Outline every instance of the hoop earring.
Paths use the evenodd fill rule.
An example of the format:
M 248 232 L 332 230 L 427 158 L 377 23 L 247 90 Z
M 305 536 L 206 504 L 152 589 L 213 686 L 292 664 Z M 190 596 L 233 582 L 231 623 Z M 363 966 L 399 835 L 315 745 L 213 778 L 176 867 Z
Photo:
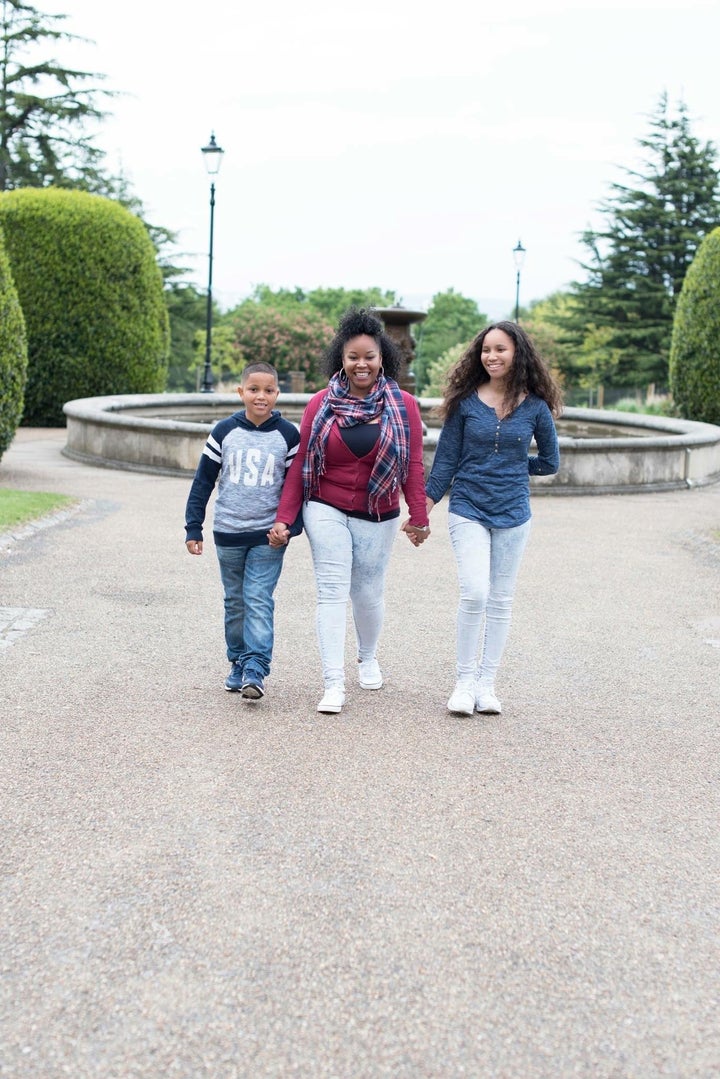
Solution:
M 384 364 L 383 366 L 382 362 L 378 373 L 378 377 L 385 377 Z
M 345 386 L 349 386 L 349 380 L 346 372 L 344 368 L 345 367 L 341 367 L 338 373 L 338 377 L 341 384 Z

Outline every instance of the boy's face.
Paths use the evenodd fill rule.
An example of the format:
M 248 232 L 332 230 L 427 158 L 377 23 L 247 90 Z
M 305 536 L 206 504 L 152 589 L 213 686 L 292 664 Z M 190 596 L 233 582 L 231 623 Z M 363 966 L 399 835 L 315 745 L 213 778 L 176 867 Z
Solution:
M 263 423 L 270 415 L 279 394 L 279 386 L 274 376 L 266 372 L 256 372 L 248 375 L 238 388 L 238 393 L 244 404 L 248 419 L 257 426 Z

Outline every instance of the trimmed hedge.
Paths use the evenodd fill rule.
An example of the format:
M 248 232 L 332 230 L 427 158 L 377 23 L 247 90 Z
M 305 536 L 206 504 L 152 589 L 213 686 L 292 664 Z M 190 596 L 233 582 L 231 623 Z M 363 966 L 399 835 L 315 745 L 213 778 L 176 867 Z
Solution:
M 169 330 L 162 278 L 152 243 L 141 220 L 119 204 L 99 196 L 73 190 L 25 188 L 0 194 L 0 227 L 4 233 L 11 269 L 25 318 L 28 338 L 28 369 L 23 424 L 38 426 L 64 426 L 63 404 L 71 399 L 108 394 L 157 392 L 164 390 L 169 350 Z
M 669 361 L 670 388 L 677 411 L 686 418 L 720 425 L 720 228 L 715 228 L 701 243 L 686 274 L 675 311 Z
M 0 234 L 0 459 L 11 443 L 22 415 L 27 369 L 27 345 L 24 319 L 10 271 L 10 266 L 3 240 Z

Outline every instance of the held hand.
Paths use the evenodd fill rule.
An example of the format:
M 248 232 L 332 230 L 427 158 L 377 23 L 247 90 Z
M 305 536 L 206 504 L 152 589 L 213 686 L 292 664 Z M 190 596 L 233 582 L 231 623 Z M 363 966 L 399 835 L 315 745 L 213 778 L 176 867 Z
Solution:
M 191 555 L 202 555 L 203 551 L 203 541 L 199 540 L 186 540 L 186 548 Z
M 430 528 L 422 528 L 411 524 L 410 518 L 402 524 L 401 529 L 408 537 L 413 546 L 418 547 L 427 539 L 430 534 Z
M 288 544 L 290 536 L 290 532 L 288 526 L 282 522 L 276 522 L 267 533 L 270 546 L 275 547 L 281 547 Z

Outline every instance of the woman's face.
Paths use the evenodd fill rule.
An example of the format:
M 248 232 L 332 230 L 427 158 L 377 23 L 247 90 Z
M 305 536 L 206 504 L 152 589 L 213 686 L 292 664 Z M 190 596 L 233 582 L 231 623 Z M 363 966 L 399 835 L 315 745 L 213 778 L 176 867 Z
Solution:
M 500 381 L 508 377 L 513 365 L 515 352 L 515 345 L 511 337 L 501 329 L 493 329 L 487 333 L 483 341 L 481 352 L 482 364 L 491 380 Z
M 348 380 L 351 393 L 358 397 L 365 397 L 372 389 L 378 377 L 382 363 L 382 358 L 377 342 L 370 335 L 359 335 L 349 340 L 343 348 L 342 365 Z

